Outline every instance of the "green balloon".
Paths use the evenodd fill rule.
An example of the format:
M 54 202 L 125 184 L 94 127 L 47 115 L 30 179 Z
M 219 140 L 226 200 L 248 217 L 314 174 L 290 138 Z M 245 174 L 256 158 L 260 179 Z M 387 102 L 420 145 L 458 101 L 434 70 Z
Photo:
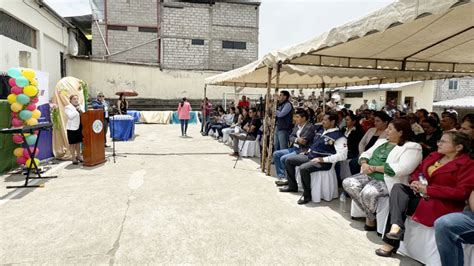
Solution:
M 28 104 L 30 101 L 30 97 L 26 96 L 28 95 L 23 94 L 19 94 L 16 99 L 17 102 L 24 105 Z
M 17 77 L 15 81 L 17 86 L 22 88 L 28 85 L 29 85 L 29 80 L 22 76 L 18 77 Z
M 31 118 L 32 116 L 32 112 L 28 110 L 22 110 L 19 114 L 19 115 L 21 119 L 26 121 L 27 120 Z
M 30 135 L 26 137 L 26 141 L 29 146 L 31 146 L 35 144 L 37 139 L 37 136 L 35 135 Z

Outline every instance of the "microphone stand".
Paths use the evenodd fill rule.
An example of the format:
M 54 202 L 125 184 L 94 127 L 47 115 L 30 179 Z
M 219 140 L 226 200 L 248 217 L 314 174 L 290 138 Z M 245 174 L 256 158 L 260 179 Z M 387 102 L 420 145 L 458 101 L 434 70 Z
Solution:
M 109 116 L 109 123 L 111 120 L 111 130 L 112 144 L 112 148 L 113 152 L 111 156 L 113 157 L 113 160 L 115 164 L 116 162 L 116 157 L 128 157 L 125 155 L 121 155 L 116 153 L 115 144 L 115 136 L 114 138 L 115 129 L 114 131 L 115 125 L 114 127 L 115 121 L 114 116 Z

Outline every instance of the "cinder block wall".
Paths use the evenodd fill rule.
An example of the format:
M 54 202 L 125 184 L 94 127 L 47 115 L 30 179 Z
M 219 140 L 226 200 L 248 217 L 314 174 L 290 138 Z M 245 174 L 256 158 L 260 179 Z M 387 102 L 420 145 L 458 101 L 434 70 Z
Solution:
M 173 0 L 166 0 L 162 3 L 156 0 L 106 0 L 107 20 L 100 25 L 103 34 L 108 43 L 109 49 L 112 54 L 161 36 L 161 62 L 158 62 L 159 41 L 155 41 L 141 47 L 109 57 L 109 61 L 119 61 L 153 63 L 160 63 L 162 68 L 192 70 L 208 70 L 227 71 L 248 64 L 258 58 L 258 49 L 259 5 L 255 4 L 232 2 L 219 2 L 214 5 L 202 3 L 192 3 Z M 106 53 L 102 40 L 96 25 L 92 25 L 93 42 L 92 40 L 93 57 L 103 57 Z M 223 41 L 237 41 L 246 43 L 246 49 L 225 49 L 221 46 Z M 161 24 L 160 32 L 139 32 L 139 27 L 159 28 Z M 204 45 L 191 44 L 193 39 L 204 40 Z M 113 29 L 113 26 L 128 26 L 126 31 Z M 156 21 L 160 12 L 160 21 Z
M 463 78 L 459 79 L 452 79 L 458 81 L 458 89 L 449 89 L 449 79 L 443 80 L 436 80 L 436 88 L 435 97 L 434 101 L 441 101 L 459 98 L 462 98 L 466 96 L 474 96 L 474 78 Z

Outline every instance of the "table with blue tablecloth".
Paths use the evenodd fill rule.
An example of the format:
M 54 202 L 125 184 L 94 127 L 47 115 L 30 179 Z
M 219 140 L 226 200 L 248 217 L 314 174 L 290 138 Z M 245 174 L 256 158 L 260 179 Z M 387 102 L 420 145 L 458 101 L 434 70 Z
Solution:
M 140 122 L 140 118 L 141 116 L 140 111 L 132 110 L 127 110 L 127 115 L 129 115 L 133 117 L 134 118 L 134 122 L 136 123 Z
M 197 124 L 198 122 L 198 113 L 200 113 L 196 111 L 192 111 L 191 113 L 190 111 L 190 121 L 189 119 L 188 124 Z M 180 124 L 180 121 L 178 117 L 178 113 L 176 110 L 172 115 L 171 124 Z
M 134 136 L 135 125 L 134 121 L 134 117 L 133 117 L 129 115 L 116 115 L 110 118 L 109 126 L 111 137 L 116 140 L 119 140 L 126 141 L 133 138 Z

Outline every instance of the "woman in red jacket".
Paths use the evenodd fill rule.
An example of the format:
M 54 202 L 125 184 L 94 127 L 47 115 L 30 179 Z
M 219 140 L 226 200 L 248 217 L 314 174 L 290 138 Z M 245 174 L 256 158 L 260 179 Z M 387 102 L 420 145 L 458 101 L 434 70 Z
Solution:
M 438 142 L 438 151 L 430 154 L 411 175 L 410 186 L 399 184 L 394 185 L 390 194 L 390 212 L 387 222 L 386 230 L 383 239 L 385 243 L 382 247 L 376 250 L 377 255 L 385 257 L 391 256 L 399 246 L 400 240 L 403 240 L 404 226 L 404 222 L 407 216 L 412 216 L 413 220 L 426 226 L 431 227 L 436 219 L 446 214 L 463 210 L 465 203 L 474 187 L 474 164 L 468 155 L 470 147 L 470 138 L 466 134 L 458 132 L 446 132 Z M 426 177 L 427 183 L 422 181 Z

